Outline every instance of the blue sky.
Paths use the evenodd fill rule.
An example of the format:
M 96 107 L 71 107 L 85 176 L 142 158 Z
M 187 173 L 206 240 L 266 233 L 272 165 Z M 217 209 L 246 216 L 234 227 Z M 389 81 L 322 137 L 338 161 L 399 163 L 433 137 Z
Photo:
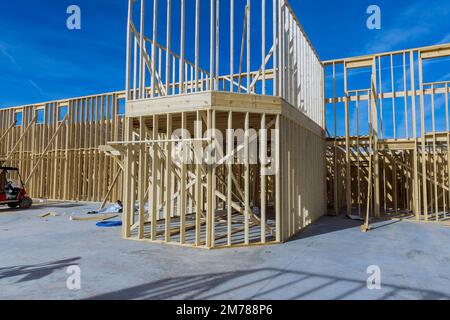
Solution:
M 0 107 L 11 106 L 124 89 L 125 53 L 125 36 L 127 0 L 24 0 L 20 1 L 0 1 Z M 448 0 L 419 0 L 415 1 L 399 0 L 349 0 L 345 1 L 327 0 L 294 0 L 291 4 L 320 56 L 322 60 L 365 54 L 369 53 L 450 42 L 450 4 Z M 72 4 L 80 5 L 82 12 L 82 30 L 70 31 L 66 28 L 66 8 Z M 366 29 L 366 8 L 372 4 L 380 5 L 382 12 L 382 29 L 374 31 Z M 201 34 L 208 37 L 208 31 Z

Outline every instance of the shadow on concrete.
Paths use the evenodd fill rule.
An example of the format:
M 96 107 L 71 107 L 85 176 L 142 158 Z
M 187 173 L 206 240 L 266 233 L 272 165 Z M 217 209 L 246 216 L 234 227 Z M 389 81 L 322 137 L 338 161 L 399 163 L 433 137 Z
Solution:
M 17 266 L 0 268 L 0 280 L 20 276 L 24 276 L 15 283 L 20 283 L 34 280 L 41 279 L 51 274 L 57 270 L 65 269 L 70 266 L 75 265 L 81 258 L 79 257 L 57 261 L 40 264 L 24 266 Z
M 392 225 L 396 224 L 402 221 L 400 220 L 380 220 L 379 222 L 378 220 L 378 225 L 370 227 L 372 231 L 378 229 Z
M 306 228 L 298 234 L 290 239 L 288 242 L 304 239 L 317 236 L 324 234 L 332 233 L 354 228 L 360 232 L 360 228 L 364 223 L 365 221 L 353 220 L 343 215 L 338 216 L 326 216 L 322 217 L 311 225 Z M 378 220 L 371 221 L 371 231 L 383 228 L 401 222 L 400 220 L 384 220 L 380 219 Z
M 180 299 L 188 300 L 207 299 L 280 299 L 294 300 L 307 299 L 313 294 L 318 294 L 325 299 L 376 299 L 386 299 L 402 297 L 425 299 L 441 299 L 448 298 L 448 294 L 436 291 L 410 288 L 384 284 L 382 292 L 370 291 L 378 296 L 370 295 L 367 288 L 366 279 L 360 280 L 329 275 L 273 268 L 262 268 L 258 269 L 178 277 L 164 279 L 133 287 L 92 297 L 88 300 L 113 300 L 120 299 L 153 300 Z
M 45 208 L 49 207 L 62 208 L 74 208 L 86 206 L 86 204 L 74 203 L 69 203 L 53 202 L 49 202 L 47 203 L 37 203 L 33 204 L 33 208 Z
M 31 209 L 22 209 L 18 207 L 16 208 L 10 208 L 6 206 L 2 207 L 0 207 L 0 213 L 5 213 L 5 214 L 13 212 L 25 212 L 29 210 L 35 209 L 46 208 L 60 208 L 65 209 L 76 208 L 86 206 L 86 204 L 72 203 L 62 203 L 50 202 L 48 203 L 34 203 Z
M 290 239 L 290 241 L 293 241 L 307 238 L 321 235 L 340 231 L 353 228 L 359 228 L 363 223 L 359 221 L 352 220 L 344 216 L 324 216 L 306 228 L 298 234 Z

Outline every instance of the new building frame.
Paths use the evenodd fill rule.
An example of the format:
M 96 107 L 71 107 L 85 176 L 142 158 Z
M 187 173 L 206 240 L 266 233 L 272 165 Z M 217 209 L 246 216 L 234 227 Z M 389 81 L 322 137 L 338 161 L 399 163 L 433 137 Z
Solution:
M 328 206 L 337 214 L 344 208 L 348 215 L 357 215 L 362 217 L 369 213 L 376 217 L 384 216 L 414 215 L 416 220 L 439 222 L 448 220 L 450 199 L 449 180 L 450 165 L 449 148 L 450 135 L 449 128 L 449 101 L 450 79 L 435 79 L 425 82 L 425 64 L 440 63 L 444 66 L 445 59 L 450 55 L 450 44 L 443 44 L 434 46 L 411 49 L 329 61 L 325 61 L 327 96 L 325 102 L 325 108 L 328 116 L 327 135 Z M 352 84 L 352 78 L 359 77 L 359 88 Z
M 36 104 L 12 108 L 0 109 L 0 165 L 4 165 L 18 167 L 29 194 L 34 198 L 76 201 L 115 201 L 122 198 L 122 171 L 120 161 L 116 156 L 104 152 L 100 147 L 109 141 L 122 139 L 124 132 L 124 122 L 123 117 L 125 102 L 125 93 L 122 91 Z
M 208 248 L 219 248 L 284 242 L 325 213 L 325 162 L 313 159 L 322 159 L 325 148 L 323 125 L 323 66 L 287 1 L 154 1 L 129 2 L 127 48 L 125 141 L 112 141 L 108 145 L 124 156 L 124 211 L 123 238 Z M 152 29 L 146 37 L 146 15 L 152 13 Z M 199 30 L 209 30 L 209 42 L 203 39 Z M 187 56 L 186 41 L 193 44 L 193 52 Z M 180 53 L 173 53 L 174 44 L 179 44 Z M 166 26 L 164 36 L 158 36 L 162 26 Z M 227 50 L 222 50 L 225 40 L 220 34 L 225 34 Z M 229 62 L 229 68 L 223 68 L 222 61 Z M 273 13 L 268 20 L 268 8 Z M 187 20 L 194 24 L 189 29 Z M 174 16 L 180 19 L 174 24 Z
M 128 10 L 126 54 L 125 91 L 115 92 L 10 108 L 0 110 L 0 164 L 19 167 L 31 197 L 64 200 L 111 202 L 121 200 L 124 206 L 122 236 L 127 239 L 212 249 L 279 243 L 285 242 L 326 213 L 378 218 L 384 216 L 411 216 L 420 221 L 444 223 L 450 217 L 449 78 L 424 82 L 424 64 L 450 56 L 450 44 L 390 52 L 321 62 L 287 0 L 240 1 L 130 0 Z

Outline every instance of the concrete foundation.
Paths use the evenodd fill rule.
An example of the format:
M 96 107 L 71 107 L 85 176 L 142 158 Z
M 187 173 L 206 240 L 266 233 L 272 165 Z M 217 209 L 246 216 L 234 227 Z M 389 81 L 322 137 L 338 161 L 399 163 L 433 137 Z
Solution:
M 446 299 L 450 298 L 450 276 L 448 271 L 450 252 L 445 244 L 450 241 L 450 228 L 441 225 L 419 224 L 410 222 L 386 221 L 374 224 L 375 229 L 365 235 L 359 231 L 360 223 L 340 217 L 324 217 L 285 245 L 209 251 L 199 249 L 125 241 L 120 240 L 120 228 L 102 229 L 95 226 L 95 222 L 69 221 L 70 214 L 80 214 L 98 208 L 98 204 L 80 203 L 59 203 L 38 205 L 27 211 L 0 209 L 0 299 Z M 66 288 L 67 268 L 77 264 L 81 269 L 81 291 L 71 291 Z M 366 283 L 369 276 L 366 272 L 369 265 L 378 265 L 381 269 L 381 290 L 368 290 Z M 47 212 L 58 212 L 61 216 L 42 218 L 37 216 Z

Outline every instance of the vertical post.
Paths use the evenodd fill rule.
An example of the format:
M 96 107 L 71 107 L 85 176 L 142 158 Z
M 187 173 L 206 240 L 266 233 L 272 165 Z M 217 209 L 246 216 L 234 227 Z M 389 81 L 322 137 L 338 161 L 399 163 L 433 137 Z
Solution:
M 278 60 L 279 64 L 278 71 L 278 77 L 279 95 L 281 98 L 285 98 L 284 86 L 285 58 L 284 30 L 284 20 L 285 0 L 279 0 L 278 13 L 278 36 L 279 56 Z
M 216 58 L 216 63 L 215 70 L 216 68 L 215 75 L 215 90 L 219 90 L 219 77 L 220 69 L 219 71 L 220 63 L 219 59 L 220 49 L 220 0 L 216 0 L 216 50 L 216 55 L 215 60 Z
M 132 159 L 133 155 L 132 154 L 133 152 L 131 146 L 127 146 L 124 162 L 124 167 L 125 171 L 124 174 L 125 182 L 126 186 L 123 191 L 124 207 L 123 213 L 124 217 L 123 219 L 122 236 L 124 238 L 129 238 L 131 234 L 131 228 L 130 219 L 134 214 L 134 195 L 132 195 L 132 184 L 134 181 L 132 177 L 132 167 L 133 163 Z M 125 118 L 125 135 L 128 141 L 132 138 L 132 118 Z
M 200 34 L 199 36 L 200 30 L 200 0 L 196 0 L 196 6 L 195 27 L 195 92 L 197 92 L 199 88 L 198 86 L 199 74 L 199 40 Z
M 396 99 L 395 101 L 396 95 L 395 97 L 394 71 L 393 54 L 391 54 L 390 57 L 391 78 L 391 82 L 392 102 L 392 111 L 393 129 L 393 133 L 395 141 L 397 139 L 396 126 L 396 113 L 395 115 L 396 109 Z
M 187 127 L 187 115 L 183 112 L 181 116 L 182 128 L 182 143 L 181 166 L 180 189 L 180 202 L 178 206 L 179 210 L 180 222 L 180 243 L 183 244 L 186 242 L 186 203 L 187 199 L 186 194 L 186 172 L 187 154 L 187 150 L 188 145 L 185 140 L 187 139 L 186 133 Z
M 438 194 L 437 165 L 437 161 L 436 156 L 437 158 L 436 136 L 436 132 L 435 109 L 435 88 L 433 84 L 431 87 L 431 100 L 432 120 L 433 142 L 433 170 L 434 184 L 435 216 L 435 220 L 439 222 L 439 201 Z
M 159 214 L 158 199 L 158 179 L 159 157 L 159 145 L 155 142 L 152 146 L 152 196 L 148 198 L 152 200 L 151 207 L 151 240 L 155 242 L 157 234 L 157 215 Z M 159 122 L 159 118 L 156 114 L 153 117 L 153 130 L 152 139 L 157 141 L 158 137 L 159 127 L 158 129 Z
M 428 221 L 428 205 L 427 184 L 426 151 L 425 123 L 424 97 L 423 76 L 423 68 L 421 52 L 419 51 L 418 55 L 419 69 L 419 77 L 420 97 L 421 129 L 421 139 L 422 163 L 423 195 L 422 193 L 423 199 L 423 208 L 425 216 L 425 220 Z
M 292 83 L 293 85 L 292 76 L 293 72 L 292 68 L 293 64 L 293 29 L 292 16 L 290 15 L 288 10 L 286 10 L 286 23 L 285 28 L 287 36 L 286 43 L 286 52 L 287 50 L 286 59 L 286 90 L 287 94 L 286 99 L 290 104 L 295 106 L 292 98 L 293 96 L 293 92 Z M 310 80 L 312 87 L 312 76 Z M 312 114 L 310 116 L 313 120 Z M 309 105 L 312 107 L 312 103 Z
M 325 97 L 326 99 L 325 88 L 325 68 L 324 66 L 320 66 L 321 72 L 321 78 L 320 82 L 321 88 L 321 96 L 322 94 L 321 100 L 322 100 L 324 104 L 323 111 L 323 137 L 324 141 L 326 141 L 327 133 L 326 108 Z M 324 159 L 323 157 L 324 164 L 323 179 L 323 192 L 324 198 L 322 199 L 327 199 L 327 160 L 326 155 L 327 147 L 325 143 L 322 150 L 323 150 Z M 324 207 L 323 211 L 323 215 L 327 213 L 327 203 L 326 201 Z M 299 98 L 299 107 L 300 105 L 300 96 Z
M 350 151 L 351 153 L 350 144 L 350 123 L 349 101 L 347 77 L 347 66 L 344 62 L 344 88 L 345 102 L 344 100 L 345 106 L 345 147 L 346 151 L 345 156 L 346 172 L 346 197 L 347 215 L 351 215 L 352 204 L 351 189 L 351 165 L 350 160 L 351 162 Z
M 379 56 L 378 59 L 378 77 L 379 95 L 380 115 L 380 136 L 383 140 L 384 137 L 383 128 L 383 100 L 382 95 L 383 97 L 382 74 L 382 69 L 381 62 L 382 56 Z
M 339 215 L 339 201 L 338 196 L 339 198 L 338 187 L 338 168 L 337 159 L 338 161 L 337 154 L 338 149 L 337 134 L 337 113 L 336 92 L 337 88 L 336 83 L 336 64 L 337 63 L 333 62 L 333 106 L 334 128 L 334 152 L 333 156 L 334 158 L 333 162 L 334 166 L 334 177 L 333 181 L 334 201 L 335 216 Z
M 230 92 L 234 92 L 234 0 L 230 0 Z
M 138 73 L 137 69 L 138 65 L 138 42 L 136 38 L 137 37 L 133 37 L 134 41 L 134 56 L 133 79 L 133 98 L 134 100 L 138 99 L 138 88 L 137 77 Z
M 448 82 L 446 82 L 445 85 L 445 96 L 444 94 L 445 100 L 445 105 L 446 121 L 447 141 L 447 146 L 448 146 L 450 146 L 450 135 L 449 128 L 450 130 L 449 117 L 449 97 L 448 92 L 449 88 L 448 86 Z M 450 148 L 448 147 L 447 150 L 447 175 L 450 175 Z M 448 194 L 448 198 L 450 202 L 450 189 L 449 187 Z M 447 218 L 447 212 L 444 212 L 444 218 Z
M 265 18 L 266 10 L 266 0 L 262 0 L 262 28 L 261 26 L 262 32 L 262 47 L 261 51 L 262 65 L 262 94 L 265 95 L 266 93 L 266 65 L 265 61 L 266 53 L 266 16 Z
M 145 51 L 145 42 L 144 38 L 145 28 L 145 0 L 141 0 L 140 27 L 140 56 L 139 83 L 139 97 L 140 99 L 145 98 L 145 63 L 144 59 Z
M 371 116 L 373 135 L 373 162 L 374 170 L 373 168 L 374 178 L 374 209 L 375 217 L 380 218 L 380 184 L 379 165 L 378 142 L 378 117 L 376 93 L 376 60 L 374 57 L 373 61 L 371 87 L 372 87 L 371 102 L 371 110 L 372 118 Z
M 167 41 L 166 48 L 167 46 L 166 57 L 166 95 L 170 95 L 171 71 L 170 51 L 171 49 L 171 0 L 167 0 L 167 36 L 166 43 Z
M 390 55 L 391 78 L 392 105 L 393 132 L 394 140 L 398 139 L 397 138 L 396 121 L 396 94 L 394 80 L 395 82 L 394 75 L 394 69 L 393 54 Z M 398 207 L 397 192 L 398 194 L 397 185 L 397 164 L 395 160 L 395 155 L 391 160 L 392 170 L 392 192 L 393 194 L 394 210 L 396 214 L 398 210 L 397 205 Z
M 414 53 L 412 50 L 410 53 L 410 75 L 411 89 L 412 117 L 413 139 L 414 143 L 413 160 L 414 164 L 413 165 L 413 193 L 414 211 L 416 216 L 416 220 L 419 221 L 420 217 L 419 198 L 419 185 L 418 162 L 418 152 L 417 129 L 416 104 L 415 74 L 414 67 Z
M 167 243 L 171 241 L 171 217 L 172 213 L 171 209 L 172 197 L 172 145 L 170 141 L 172 134 L 172 114 L 167 114 L 167 134 L 166 138 L 168 139 L 166 153 L 166 168 L 165 166 L 166 174 L 166 183 L 165 216 L 166 221 L 165 230 L 165 240 Z
M 282 197 L 281 192 L 282 194 L 281 176 L 283 168 L 281 162 L 281 150 L 282 152 L 281 144 L 282 142 L 280 138 L 281 130 L 281 116 L 279 113 L 276 117 L 275 132 L 276 140 L 275 138 L 276 146 L 275 162 L 276 166 L 275 187 L 275 196 L 276 200 L 275 209 L 276 238 L 276 242 L 280 242 L 284 240 L 282 234 Z
M 360 95 L 359 91 L 357 91 L 356 96 L 356 147 L 357 169 L 357 198 L 358 212 L 358 216 L 361 217 L 361 204 L 360 193 L 361 189 L 360 184 L 360 144 L 359 140 L 360 136 L 359 123 L 359 105 Z
M 239 65 L 239 71 L 238 76 L 239 74 L 238 85 L 238 93 L 241 93 L 242 89 L 241 82 L 242 84 L 242 80 L 243 70 L 242 72 L 243 67 L 243 63 L 245 42 L 246 28 L 248 12 L 248 8 L 246 5 L 245 9 L 243 25 L 242 37 L 241 42 L 240 58 Z
M 139 150 L 139 158 L 138 181 L 138 190 L 139 212 L 139 226 L 138 239 L 144 239 L 145 213 L 145 192 L 146 188 L 145 183 L 146 182 L 145 175 L 145 156 L 146 146 L 141 142 L 145 140 L 144 122 L 144 118 L 140 116 L 139 121 L 139 135 L 140 139 Z
M 250 35 L 251 29 L 251 0 L 247 0 L 247 6 L 248 10 L 247 19 L 247 30 L 246 34 L 247 38 L 247 93 L 251 94 L 251 78 L 250 74 L 251 70 L 251 33 Z
M 275 97 L 279 94 L 278 87 L 278 69 L 277 71 L 278 65 L 278 52 L 277 19 L 278 5 L 278 0 L 273 0 L 273 13 L 272 17 L 273 29 L 273 70 L 274 74 L 273 83 L 273 93 Z
M 247 112 L 245 116 L 245 123 L 244 146 L 244 164 L 245 168 L 244 179 L 245 188 L 244 193 L 245 210 L 244 215 L 244 219 L 245 237 L 244 235 L 245 244 L 249 244 L 249 215 L 251 210 L 250 205 L 250 180 L 249 149 L 249 140 L 250 118 L 250 114 Z
M 154 2 L 153 15 L 153 30 L 152 57 L 152 70 L 151 93 L 151 97 L 154 97 L 156 92 L 156 87 L 155 89 L 156 83 L 156 47 L 157 37 L 158 7 L 158 0 L 153 0 Z M 145 83 L 144 85 L 144 91 L 145 89 Z
M 210 74 L 209 89 L 210 91 L 214 91 L 214 83 L 215 79 L 214 70 L 215 66 L 214 57 L 214 43 L 215 39 L 214 32 L 215 27 L 214 6 L 214 0 L 210 0 Z
M 184 93 L 184 89 L 185 73 L 184 69 L 185 59 L 185 0 L 181 0 L 181 16 L 180 45 L 180 57 L 179 76 L 180 80 L 179 89 L 179 93 L 182 94 Z
M 301 70 L 300 72 L 301 64 L 301 46 L 302 34 L 299 27 L 296 25 L 295 29 L 296 33 L 295 41 L 296 43 L 295 47 L 296 53 L 295 57 L 296 61 L 296 75 L 295 79 L 296 83 L 295 86 L 296 96 L 295 94 L 296 101 L 295 105 L 299 110 L 301 107 L 301 91 L 300 87 L 301 83 Z M 321 98 L 321 103 L 323 106 L 323 111 L 325 111 L 325 100 Z M 324 133 L 326 127 L 324 126 L 323 125 Z
M 176 78 L 176 67 L 177 63 L 176 62 L 176 58 L 173 54 L 172 57 L 172 84 L 171 82 L 172 89 L 172 93 L 173 95 L 176 94 L 176 83 L 177 85 Z
M 217 146 L 216 133 L 217 124 L 216 122 L 217 118 L 215 109 L 211 113 L 211 126 L 210 130 L 211 134 L 210 136 L 211 142 L 214 147 L 213 159 L 212 170 L 211 168 L 212 174 L 212 188 L 211 192 L 212 196 L 212 240 L 211 238 L 212 247 L 215 247 L 215 225 L 216 221 L 217 201 L 216 193 L 217 187 L 217 170 L 216 170 L 218 158 L 218 153 L 219 151 Z
M 131 58 L 132 44 L 133 34 L 131 29 L 133 6 L 133 0 L 129 0 L 128 7 L 127 28 L 127 42 L 126 61 L 127 59 L 126 66 L 126 100 L 128 101 L 131 97 L 130 91 L 131 77 Z
M 188 63 L 185 62 L 184 65 L 185 81 L 185 85 L 184 83 L 185 88 L 184 89 L 186 94 L 189 90 L 189 84 L 190 86 L 189 80 L 188 65 L 189 67 Z
M 66 125 L 65 140 L 65 152 L 64 173 L 64 177 L 68 177 L 69 165 L 69 148 L 71 141 L 72 138 L 70 130 L 72 126 L 73 122 L 73 107 L 74 109 L 73 101 L 69 101 L 68 112 L 68 117 Z M 68 200 L 68 181 L 65 181 L 64 186 L 63 192 L 63 196 L 64 200 Z M 34 149 L 36 124 L 34 124 L 33 130 L 31 138 L 31 141 L 33 141 L 33 151 Z M 31 163 L 33 166 L 33 161 Z M 128 93 L 127 96 L 128 98 Z
M 228 114 L 228 118 L 227 141 L 227 167 L 228 171 L 227 182 L 227 227 L 228 245 L 231 246 L 232 244 L 232 215 L 233 211 L 232 202 L 232 191 L 233 159 L 234 161 L 233 152 L 233 148 L 234 144 L 233 137 L 233 113 L 230 111 Z
M 261 188 L 260 192 L 261 196 L 261 206 L 260 204 L 261 210 L 261 242 L 266 244 L 266 205 L 267 199 L 266 176 L 266 163 L 265 159 L 267 158 L 267 140 L 266 117 L 265 112 L 261 117 L 261 121 L 260 144 L 260 159 L 261 171 L 260 175 L 261 183 L 260 181 Z
M 409 127 L 408 104 L 408 100 L 407 81 L 406 60 L 406 52 L 403 52 L 403 74 L 404 94 L 404 107 L 405 117 L 404 115 L 405 121 L 405 130 L 406 138 L 409 139 Z
M 208 162 L 206 163 L 207 183 L 207 187 L 206 191 L 207 195 L 207 199 L 206 204 L 207 204 L 206 217 L 206 245 L 208 249 L 214 247 L 214 234 L 215 222 L 214 224 L 215 212 L 214 204 L 215 190 L 213 180 L 213 168 L 215 164 L 213 162 L 213 154 L 210 149 L 208 156 Z M 214 111 L 207 111 L 207 136 L 209 144 L 214 143 L 213 141 L 212 132 L 214 120 Z
M 203 134 L 202 129 L 202 121 L 200 111 L 197 111 L 196 117 L 195 128 L 195 140 L 196 138 L 194 154 L 196 170 L 196 183 L 195 187 L 196 205 L 196 216 L 195 218 L 196 222 L 196 226 L 195 245 L 200 247 L 201 243 L 201 231 L 202 221 L 201 221 L 203 213 L 202 210 L 202 194 L 203 192 L 201 167 L 203 160 L 202 153 L 203 151 L 202 142 L 198 140 L 202 138 Z

